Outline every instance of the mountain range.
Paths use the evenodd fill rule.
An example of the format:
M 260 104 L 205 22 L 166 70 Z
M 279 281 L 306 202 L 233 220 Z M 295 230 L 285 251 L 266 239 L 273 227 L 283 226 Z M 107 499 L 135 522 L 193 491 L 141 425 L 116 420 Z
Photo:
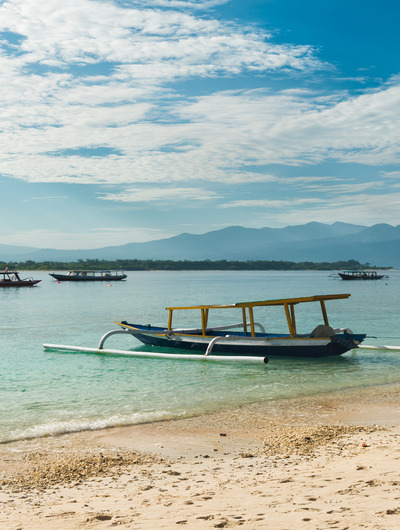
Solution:
M 0 244 L 0 261 L 57 261 L 61 262 L 91 259 L 108 260 L 124 259 L 197 260 L 269 260 L 328 262 L 355 259 L 361 263 L 382 266 L 400 267 L 400 226 L 393 226 L 386 224 L 377 224 L 370 227 L 339 222 L 328 224 L 312 222 L 302 225 L 288 226 L 284 228 L 262 228 L 258 229 L 233 226 L 203 234 L 193 234 L 185 233 L 169 238 L 141 243 L 131 243 L 119 246 L 112 246 L 95 249 L 60 250 L 13 246 Z

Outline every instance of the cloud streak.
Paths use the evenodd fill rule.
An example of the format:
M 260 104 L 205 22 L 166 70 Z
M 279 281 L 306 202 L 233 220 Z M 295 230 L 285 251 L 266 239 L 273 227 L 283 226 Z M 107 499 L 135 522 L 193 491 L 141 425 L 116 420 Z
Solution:
M 301 224 L 300 220 L 306 215 L 308 220 L 313 220 L 325 223 L 332 223 L 340 219 L 345 219 L 346 222 L 359 224 L 361 219 L 368 219 L 368 225 L 371 225 L 385 222 L 396 226 L 399 224 L 398 219 L 398 213 L 400 206 L 400 192 L 395 193 L 363 194 L 346 196 L 321 198 L 316 204 L 307 206 L 306 212 L 303 208 L 297 207 L 296 202 L 287 205 L 284 211 L 276 211 L 276 209 L 267 208 L 263 211 L 259 210 L 255 212 L 257 226 L 270 226 L 272 222 L 274 226 L 283 226 Z
M 20 231 L 2 236 L 1 241 L 2 244 L 28 246 L 30 247 L 35 246 L 47 248 L 60 248 L 60 241 L 62 241 L 62 248 L 69 249 L 85 248 L 90 249 L 101 248 L 108 245 L 113 246 L 122 245 L 128 242 L 143 242 L 154 239 L 163 239 L 175 235 L 167 230 L 147 228 L 130 228 L 122 227 L 100 227 L 96 229 L 89 230 L 85 233 L 74 231 L 51 229 L 36 229 Z
M 167 189 L 153 188 L 142 189 L 138 188 L 130 188 L 121 193 L 109 193 L 98 198 L 104 200 L 133 203 L 152 202 L 170 202 L 179 203 L 180 207 L 184 207 L 184 203 L 181 201 L 207 201 L 219 198 L 218 194 L 214 192 L 208 191 L 202 188 L 171 188 Z

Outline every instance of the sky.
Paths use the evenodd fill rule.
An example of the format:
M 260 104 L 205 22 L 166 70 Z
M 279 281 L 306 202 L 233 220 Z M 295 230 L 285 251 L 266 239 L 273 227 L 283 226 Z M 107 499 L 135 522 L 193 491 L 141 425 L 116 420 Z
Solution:
M 93 248 L 162 239 L 186 232 L 200 234 L 234 225 L 256 228 L 295 225 L 316 221 L 330 224 L 336 221 L 368 226 L 378 223 L 400 225 L 400 41 L 398 34 L 399 0 L 110 0 L 0 0 L 0 203 L 2 222 L 0 244 L 62 249 Z

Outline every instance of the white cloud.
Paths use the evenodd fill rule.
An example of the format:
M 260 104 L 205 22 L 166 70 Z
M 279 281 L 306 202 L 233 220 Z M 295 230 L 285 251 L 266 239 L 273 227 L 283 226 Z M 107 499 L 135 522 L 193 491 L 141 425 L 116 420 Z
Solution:
M 400 171 L 384 172 L 386 171 L 382 172 L 381 171 L 382 178 L 392 179 L 396 180 L 400 180 Z
M 47 201 L 60 200 L 64 200 L 70 198 L 67 196 L 39 196 L 37 197 L 33 197 L 29 200 L 43 200 Z M 27 201 L 26 199 L 25 201 Z
M 137 2 L 138 5 L 149 5 L 172 8 L 181 9 L 181 8 L 201 10 L 202 9 L 208 9 L 220 5 L 224 4 L 229 2 L 229 0 L 144 0 L 146 1 Z
M 219 206 L 221 208 L 235 208 L 239 207 L 262 208 L 276 208 L 280 209 L 284 207 L 291 207 L 300 205 L 315 204 L 320 204 L 322 200 L 315 198 L 305 198 L 303 199 L 274 200 L 251 199 L 253 200 L 240 200 L 236 201 L 228 202 Z
M 340 162 L 376 165 L 397 163 L 400 146 L 400 86 L 395 86 L 344 101 L 321 100 L 318 96 L 282 93 L 274 94 L 264 91 L 242 91 L 218 93 L 184 103 L 178 100 L 143 101 L 140 91 L 136 93 L 138 102 L 112 107 L 87 103 L 90 99 L 88 87 L 76 87 L 56 95 L 53 106 L 43 104 L 4 106 L 0 108 L 3 129 L 0 163 L 3 174 L 34 182 L 126 183 L 188 182 L 200 179 L 231 183 L 272 180 L 269 175 L 247 169 L 252 166 L 275 164 L 295 165 L 317 163 L 331 158 Z M 76 150 L 80 148 L 106 147 L 112 151 L 105 157 L 68 156 L 64 151 L 69 149 Z M 95 87 L 93 101 L 105 101 L 107 96 L 104 87 Z M 149 121 L 150 117 L 160 118 L 165 117 L 164 123 Z M 121 87 L 117 97 L 129 91 L 128 86 Z M 85 104 L 78 104 L 80 93 Z M 167 123 L 175 118 L 184 122 Z
M 293 206 L 280 211 L 266 209 L 265 211 L 255 213 L 254 220 L 255 226 L 287 226 L 293 224 L 300 224 L 306 221 L 316 221 L 324 223 L 332 223 L 338 220 L 344 220 L 349 223 L 372 225 L 378 223 L 387 223 L 396 226 L 399 224 L 400 198 L 400 193 L 382 193 L 376 194 L 366 194 L 366 193 L 335 196 L 331 197 L 328 195 L 320 200 L 315 206 L 310 205 L 305 208 Z
M 259 164 L 277 163 L 294 165 L 320 162 L 326 159 L 335 159 L 340 162 L 354 162 L 375 165 L 397 163 L 400 144 L 400 85 L 349 98 L 346 94 L 338 93 L 328 99 L 322 98 L 316 92 L 313 97 L 283 92 L 276 94 L 260 91 L 253 91 L 238 93 L 222 93 L 200 98 L 194 103 L 183 108 L 181 115 L 200 124 L 204 130 L 209 127 L 209 138 L 217 143 L 216 148 L 222 149 L 224 140 L 244 160 L 248 159 Z
M 181 201 L 201 201 L 215 199 L 219 197 L 216 193 L 200 188 L 171 188 L 167 189 L 153 188 L 142 189 L 136 188 L 131 188 L 119 193 L 109 193 L 99 197 L 100 199 L 118 202 L 128 202 L 132 203 L 139 202 L 173 202 L 180 203 L 180 206 L 184 206 Z
M 116 4 L 110 1 L 72 0 L 62 4 L 57 0 L 11 0 L 0 5 L 0 30 L 14 34 L 15 38 L 4 36 L 0 53 L 0 118 L 2 125 L 2 144 L 0 150 L 0 167 L 4 175 L 33 182 L 125 183 L 178 182 L 202 179 L 229 182 L 264 180 L 270 178 L 242 168 L 250 160 L 258 163 L 262 134 L 253 147 L 248 132 L 255 129 L 256 105 L 276 105 L 281 98 L 268 99 L 238 92 L 191 101 L 162 86 L 166 82 L 198 76 L 234 75 L 249 72 L 264 72 L 290 69 L 307 71 L 321 66 L 309 46 L 273 45 L 269 34 L 262 29 L 195 15 L 193 10 L 186 11 L 173 9 L 175 2 L 158 2 L 160 8 L 151 9 L 138 2 Z M 78 149 L 106 147 L 110 154 L 106 157 L 79 156 Z M 213 114 L 220 101 L 242 119 L 230 119 L 220 113 Z M 181 2 L 179 7 L 210 7 L 210 2 Z M 249 98 L 253 109 L 246 120 L 241 108 Z M 184 149 L 175 146 L 185 143 L 189 146 Z M 236 131 L 230 130 L 231 123 L 238 127 Z
M 212 74 L 217 70 L 229 72 L 249 67 L 260 70 L 288 67 L 298 69 L 316 67 L 320 64 L 314 57 L 309 46 L 271 45 L 264 40 L 270 36 L 263 30 L 252 28 L 241 28 L 232 22 L 228 23 L 207 17 L 202 18 L 176 10 L 133 8 L 119 6 L 111 2 L 90 0 L 70 0 L 61 6 L 59 0 L 11 0 L 0 7 L 0 28 L 24 36 L 18 46 L 19 55 L 18 60 L 21 66 L 36 63 L 65 67 L 71 64 L 92 64 L 103 61 L 120 64 L 150 66 L 154 67 L 165 61 L 180 61 L 180 66 L 175 73 L 173 67 L 168 75 L 187 75 L 184 68 L 194 64 L 202 68 L 205 75 Z M 140 78 L 140 69 L 134 71 Z
M 322 189 L 321 186 L 318 182 L 314 183 L 309 182 L 301 186 L 303 190 L 306 190 L 310 193 L 320 193 L 322 190 L 324 194 L 331 196 L 336 195 L 346 197 L 347 196 L 355 197 L 359 194 L 368 190 L 374 193 L 378 191 L 384 187 L 382 182 L 380 180 L 374 181 L 366 181 L 356 182 L 351 178 L 341 180 L 346 182 L 339 183 L 335 183 L 336 179 L 332 179 L 332 183 L 325 183 Z
M 95 249 L 107 246 L 116 246 L 136 242 L 143 242 L 156 239 L 162 239 L 171 237 L 175 234 L 162 229 L 156 229 L 143 227 L 137 228 L 128 228 L 124 227 L 116 228 L 112 228 L 105 227 L 93 230 L 89 229 L 86 233 L 76 232 L 69 232 L 53 229 L 41 230 L 37 229 L 22 231 L 18 231 L 12 234 L 6 234 L 1 237 L 1 243 L 4 244 L 42 248 L 67 249 Z

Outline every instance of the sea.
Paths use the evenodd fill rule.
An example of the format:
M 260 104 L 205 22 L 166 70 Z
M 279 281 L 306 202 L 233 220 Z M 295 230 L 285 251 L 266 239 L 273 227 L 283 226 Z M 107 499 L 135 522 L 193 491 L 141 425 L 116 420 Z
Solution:
M 344 327 L 368 336 L 364 344 L 400 346 L 400 271 L 388 271 L 389 278 L 376 281 L 345 282 L 334 278 L 327 271 L 170 271 L 127 272 L 127 281 L 90 283 L 57 282 L 45 271 L 35 272 L 21 272 L 21 277 L 33 277 L 42 281 L 36 287 L 0 289 L 0 442 L 4 442 L 176 418 L 237 407 L 246 404 L 300 397 L 400 383 L 400 352 L 357 349 L 338 357 L 318 359 L 271 358 L 269 364 L 246 362 L 215 362 L 111 356 L 80 352 L 70 353 L 44 350 L 43 343 L 62 344 L 96 348 L 102 335 L 117 327 L 114 321 L 123 321 L 166 326 L 168 317 L 165 307 L 204 304 L 217 304 L 326 294 L 351 293 L 351 298 L 326 302 L 331 327 Z M 282 308 L 264 308 L 256 318 L 269 331 L 286 332 Z M 319 304 L 303 304 L 308 307 L 304 314 L 297 312 L 298 331 L 306 333 L 322 322 Z M 130 336 L 114 335 L 107 340 L 107 348 L 145 351 L 149 349 Z M 174 322 L 174 326 L 200 326 L 198 312 L 180 312 L 182 320 Z M 228 324 L 217 319 L 215 324 Z

